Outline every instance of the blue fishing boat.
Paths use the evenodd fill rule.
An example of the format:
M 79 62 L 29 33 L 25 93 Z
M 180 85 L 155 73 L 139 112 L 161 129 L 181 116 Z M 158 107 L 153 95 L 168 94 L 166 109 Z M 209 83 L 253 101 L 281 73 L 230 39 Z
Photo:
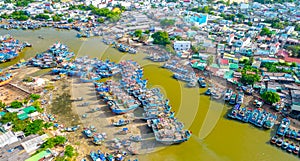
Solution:
M 276 140 L 279 138 L 275 135 L 270 139 L 270 143 L 272 144 L 276 144 Z
M 254 110 L 251 117 L 250 116 L 249 122 L 254 125 L 256 124 L 256 122 L 260 116 L 260 111 L 258 109 L 254 109 Z
M 120 119 L 116 122 L 112 123 L 113 126 L 118 126 L 116 127 L 123 126 L 124 126 L 130 123 L 130 121 L 128 120 Z
M 206 84 L 203 78 L 201 76 L 198 80 L 199 85 L 201 88 L 205 88 L 206 86 Z
M 292 144 L 289 144 L 286 150 L 288 153 L 292 153 L 295 149 L 294 143 L 290 143 Z
M 205 93 L 205 95 L 211 95 L 212 93 L 211 94 L 211 89 L 209 87 Z
M 297 133 L 295 129 L 288 129 L 285 135 L 287 137 L 292 139 L 296 139 L 297 137 Z
M 236 100 L 236 103 L 242 104 L 243 102 L 244 97 L 244 93 L 243 92 L 239 92 Z
M 225 101 L 229 101 L 231 96 L 233 93 L 234 92 L 230 89 L 227 89 L 225 93 L 224 98 Z
M 259 127 L 262 127 L 264 123 L 268 118 L 269 115 L 268 114 L 266 111 L 262 111 L 259 117 L 256 121 L 255 125 Z
M 251 116 L 252 116 L 252 112 L 253 112 L 251 108 L 247 108 L 247 110 L 244 117 L 243 116 L 242 121 L 248 123 Z
M 92 151 L 90 154 L 91 159 L 94 161 L 107 161 L 105 154 L 103 153 L 99 150 L 98 149 L 98 153 Z
M 298 140 L 299 142 L 300 138 L 300 130 L 298 130 L 296 140 Z
M 295 145 L 295 147 L 293 151 L 293 154 L 298 155 L 299 153 L 300 148 L 299 145 Z
M 290 125 L 290 120 L 287 118 L 283 118 L 278 128 L 276 133 L 281 136 L 284 136 L 288 129 Z
M 283 143 L 281 147 L 283 150 L 286 150 L 289 145 L 289 143 L 286 139 L 286 141 L 283 141 Z
M 232 94 L 229 101 L 229 104 L 233 105 L 236 104 L 236 94 Z
M 83 132 L 85 136 L 89 138 L 93 137 L 93 134 L 91 130 L 89 129 L 85 129 Z
M 113 113 L 118 114 L 123 114 L 133 111 L 138 108 L 140 104 L 136 101 L 132 102 L 127 102 L 122 105 L 123 104 L 119 104 L 114 101 L 108 101 L 108 105 L 112 111 Z
M 265 121 L 263 127 L 264 125 L 264 128 L 270 129 L 274 126 L 276 119 L 277 121 L 277 116 L 271 113 L 269 113 L 268 119 Z
M 240 110 L 240 104 L 236 104 L 234 108 L 233 107 L 230 113 L 229 112 L 227 116 L 230 118 L 235 119 L 236 119 L 238 111 Z
M 93 141 L 92 142 L 97 145 L 101 145 L 104 141 L 105 140 L 105 136 L 104 136 L 101 134 L 95 134 L 93 137 Z

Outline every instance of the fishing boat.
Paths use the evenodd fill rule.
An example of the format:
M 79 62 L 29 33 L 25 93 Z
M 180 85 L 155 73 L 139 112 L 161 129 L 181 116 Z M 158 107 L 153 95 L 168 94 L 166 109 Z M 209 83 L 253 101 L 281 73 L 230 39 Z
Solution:
M 117 127 L 121 126 L 125 126 L 125 125 L 129 124 L 130 121 L 128 120 L 120 119 L 116 122 L 112 123 L 114 125 L 112 126 L 117 126 Z
M 281 147 L 283 143 L 283 139 L 282 138 L 278 138 L 276 141 L 276 146 Z
M 235 119 L 236 119 L 238 111 L 240 110 L 240 105 L 238 104 L 236 104 L 234 108 L 233 107 L 230 113 L 229 112 L 227 116 L 230 118 Z
M 286 150 L 288 153 L 292 153 L 295 149 L 294 143 L 290 143 L 292 144 L 289 144 Z
M 277 120 L 277 116 L 271 113 L 269 113 L 268 119 L 265 121 L 263 127 L 267 129 L 271 129 L 274 125 L 276 120 Z
M 236 104 L 236 94 L 232 94 L 229 101 L 229 104 L 233 105 Z
M 83 132 L 85 136 L 89 138 L 93 137 L 93 134 L 91 130 L 89 129 L 85 129 Z
M 295 129 L 291 129 L 289 128 L 286 133 L 285 136 L 292 139 L 296 139 L 297 137 L 297 133 Z
M 198 77 L 198 82 L 200 87 L 203 88 L 207 87 L 206 86 L 206 84 L 203 78 L 201 76 L 199 79 Z
M 295 145 L 295 147 L 293 151 L 293 154 L 298 155 L 299 153 L 299 145 Z
M 299 142 L 300 138 L 300 130 L 298 130 L 296 140 L 298 140 Z
M 278 128 L 276 133 L 281 136 L 284 136 L 288 129 L 290 124 L 290 120 L 286 118 L 283 118 Z
M 231 96 L 233 93 L 234 92 L 230 89 L 227 89 L 224 95 L 224 99 L 225 101 L 229 101 Z
M 266 119 L 267 121 L 268 117 L 268 113 L 266 111 L 262 111 L 260 115 L 257 120 L 256 119 L 255 125 L 259 127 L 262 127 Z
M 252 112 L 253 112 L 251 108 L 247 108 L 247 110 L 244 117 L 242 119 L 243 122 L 248 123 L 251 116 L 252 116 Z
M 100 134 L 95 134 L 93 137 L 93 138 L 92 142 L 97 145 L 100 145 L 104 142 L 105 138 L 106 135 Z
M 7 84 L 13 79 L 13 75 L 10 73 L 4 73 L 0 74 L 0 86 L 6 85 Z
M 260 111 L 258 109 L 254 109 L 254 110 L 251 117 L 250 116 L 249 122 L 254 125 L 256 124 L 256 122 L 260 116 Z
M 212 93 L 211 94 L 211 89 L 209 87 L 205 93 L 205 95 L 211 95 Z
M 284 141 L 281 147 L 283 150 L 286 150 L 289 145 L 289 143 L 286 139 L 286 141 Z
M 128 102 L 128 105 L 127 102 L 123 104 L 119 104 L 114 101 L 108 101 L 108 103 L 107 103 L 113 113 L 118 114 L 123 114 L 133 111 L 138 108 L 140 104 L 138 104 L 140 103 L 136 101 L 132 102 Z
M 211 95 L 213 99 L 214 99 L 218 100 L 222 98 L 223 94 L 222 92 L 218 90 L 214 90 Z
M 67 127 L 63 130 L 69 132 L 73 132 L 79 129 L 80 125 L 76 125 L 76 126 L 71 127 Z
M 136 135 L 136 136 L 131 135 L 129 138 L 130 140 L 136 142 L 140 142 L 142 139 L 140 135 Z
M 157 141 L 167 145 L 176 144 L 178 144 L 187 141 L 191 136 L 191 132 L 187 130 L 182 130 L 183 126 L 184 127 L 182 123 L 173 118 L 161 118 L 159 119 L 154 119 L 150 121 L 149 119 L 148 124 L 148 126 L 151 127 L 153 132 L 154 132 L 155 138 Z
M 270 141 L 271 144 L 275 144 L 277 139 L 279 138 L 275 135 L 275 136 L 272 137 Z
M 90 153 L 90 156 L 93 161 L 107 161 L 105 154 L 103 153 L 102 153 L 99 149 L 97 153 L 93 151 Z
M 244 95 L 244 93 L 243 92 L 239 92 L 237 98 L 236 103 L 241 104 L 243 103 Z

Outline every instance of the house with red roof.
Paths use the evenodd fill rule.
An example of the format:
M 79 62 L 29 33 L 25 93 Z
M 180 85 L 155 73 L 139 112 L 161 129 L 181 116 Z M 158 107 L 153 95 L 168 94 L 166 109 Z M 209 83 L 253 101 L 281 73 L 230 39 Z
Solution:
M 227 69 L 229 68 L 229 60 L 228 59 L 220 58 L 218 61 L 218 62 L 220 66 L 220 68 Z
M 298 58 L 290 57 L 290 53 L 288 51 L 284 50 L 279 50 L 276 55 L 279 57 L 280 57 L 286 62 L 290 62 L 290 63 L 294 62 L 298 64 L 299 66 L 300 64 L 300 59 Z

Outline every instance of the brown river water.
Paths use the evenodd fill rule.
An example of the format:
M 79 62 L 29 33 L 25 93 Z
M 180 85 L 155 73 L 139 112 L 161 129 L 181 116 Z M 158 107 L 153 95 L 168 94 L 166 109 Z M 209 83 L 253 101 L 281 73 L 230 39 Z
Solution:
M 153 153 L 136 156 L 143 161 L 275 161 L 279 160 L 286 161 L 298 160 L 297 156 L 284 152 L 280 149 L 270 145 L 269 140 L 276 130 L 272 129 L 269 131 L 257 128 L 251 125 L 227 119 L 226 115 L 230 107 L 221 102 L 210 101 L 209 97 L 203 95 L 206 89 L 194 88 L 189 88 L 185 87 L 185 83 L 179 82 L 172 78 L 172 73 L 165 69 L 161 68 L 159 63 L 154 63 L 145 59 L 145 54 L 139 53 L 134 55 L 121 53 L 114 49 L 102 43 L 100 37 L 85 39 L 77 39 L 75 31 L 58 30 L 46 28 L 34 31 L 12 30 L 0 30 L 0 35 L 9 34 L 22 41 L 26 41 L 32 44 L 32 48 L 28 48 L 23 51 L 17 59 L 7 63 L 0 64 L 0 69 L 16 63 L 21 59 L 27 59 L 33 56 L 37 53 L 44 51 L 55 42 L 59 41 L 68 45 L 71 51 L 75 52 L 77 56 L 84 56 L 97 57 L 101 59 L 109 59 L 116 62 L 126 59 L 134 60 L 140 63 L 144 68 L 144 74 L 148 81 L 149 87 L 160 87 L 165 96 L 169 98 L 173 109 L 176 113 L 176 117 L 185 124 L 185 128 L 191 130 L 193 134 L 189 141 L 178 145 L 167 146 Z M 38 39 L 39 34 L 45 39 Z

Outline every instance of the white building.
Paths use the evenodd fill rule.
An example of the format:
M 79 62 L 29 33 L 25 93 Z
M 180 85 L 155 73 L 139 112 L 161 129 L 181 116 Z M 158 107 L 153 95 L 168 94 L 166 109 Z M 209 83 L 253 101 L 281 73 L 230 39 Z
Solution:
M 13 143 L 18 141 L 19 140 L 15 134 L 11 131 L 9 131 L 1 135 L 0 136 L 0 148 L 4 147 L 5 146 Z
M 175 41 L 174 44 L 174 49 L 178 51 L 179 50 L 189 50 L 191 46 L 191 42 L 189 41 Z
M 49 136 L 46 134 L 42 134 L 44 135 L 38 136 L 22 143 L 21 144 L 23 148 L 24 148 L 27 153 L 31 153 L 37 150 L 40 146 L 40 145 L 44 143 Z

